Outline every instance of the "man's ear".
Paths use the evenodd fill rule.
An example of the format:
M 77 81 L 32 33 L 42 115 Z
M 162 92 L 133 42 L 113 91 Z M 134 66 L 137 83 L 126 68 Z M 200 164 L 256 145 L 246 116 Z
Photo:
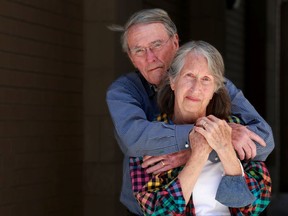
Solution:
M 173 38 L 173 43 L 176 49 L 177 51 L 179 47 L 179 38 L 178 34 L 175 34 Z

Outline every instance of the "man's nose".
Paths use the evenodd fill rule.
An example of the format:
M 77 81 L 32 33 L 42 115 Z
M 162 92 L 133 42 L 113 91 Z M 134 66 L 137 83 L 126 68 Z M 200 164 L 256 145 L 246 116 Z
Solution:
M 150 48 L 147 48 L 146 51 L 146 58 L 148 62 L 154 62 L 157 58 L 153 51 L 152 52 Z

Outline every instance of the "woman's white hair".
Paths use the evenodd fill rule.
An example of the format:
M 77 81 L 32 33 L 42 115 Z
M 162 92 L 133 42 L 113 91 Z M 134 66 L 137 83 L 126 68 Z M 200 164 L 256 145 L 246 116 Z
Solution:
M 224 62 L 222 57 L 218 50 L 215 47 L 208 43 L 204 41 L 192 41 L 185 44 L 179 48 L 173 61 L 169 71 L 168 72 L 168 76 L 173 80 L 179 75 L 185 63 L 187 55 L 194 54 L 199 55 L 205 57 L 207 61 L 209 70 L 212 74 L 215 79 L 216 83 L 216 92 L 219 88 L 224 87 Z

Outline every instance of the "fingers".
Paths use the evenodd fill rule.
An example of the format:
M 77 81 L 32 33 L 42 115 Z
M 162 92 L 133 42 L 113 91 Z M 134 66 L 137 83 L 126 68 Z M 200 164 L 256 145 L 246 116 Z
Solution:
M 245 157 L 244 156 L 243 161 L 244 159 L 248 160 L 251 159 L 252 153 L 252 149 L 251 151 L 250 145 L 246 144 L 247 145 L 243 145 L 242 149 L 243 149 Z
M 228 124 L 225 120 L 220 119 L 212 115 L 210 115 L 206 117 L 199 118 L 196 123 L 196 126 L 201 127 L 210 132 L 215 131 L 215 132 L 218 131 L 218 132 L 222 129 L 227 128 L 231 129 L 230 128 Z
M 163 161 L 165 160 L 161 161 L 150 167 L 146 169 L 146 172 L 149 173 L 157 174 L 171 169 L 171 166 L 165 163 L 167 162 Z
M 257 151 L 256 146 L 252 140 L 250 143 L 249 141 L 249 145 L 251 150 L 251 157 L 249 158 L 248 159 L 246 155 L 246 160 L 248 160 L 252 159 L 257 155 Z
M 150 157 L 142 163 L 142 167 L 145 168 L 146 168 L 146 172 L 149 173 L 157 174 L 164 171 L 167 171 L 173 168 L 178 167 L 185 164 L 190 156 L 191 151 L 187 149 L 182 151 L 170 154 L 163 155 Z
M 244 160 L 245 158 L 245 153 L 243 149 L 242 148 L 238 148 L 236 149 L 235 147 L 236 154 L 237 152 L 238 157 L 240 160 Z
M 265 147 L 266 145 L 265 141 L 259 136 L 255 133 L 251 131 L 247 128 L 246 128 L 248 132 L 249 137 L 250 139 L 255 141 L 261 145 L 261 146 Z
M 168 165 L 167 163 L 169 162 L 165 162 L 165 161 L 164 157 L 160 156 L 145 156 L 143 159 L 142 168 L 147 168 L 146 171 L 148 173 L 152 173 L 156 174 L 161 172 L 169 170 L 167 166 Z
M 147 155 L 143 157 L 144 162 L 146 160 L 147 160 L 153 156 L 149 156 Z
M 237 140 L 237 142 L 233 142 L 233 144 L 234 148 L 237 153 L 238 156 L 240 160 L 245 160 L 243 159 L 249 160 L 253 159 L 256 156 L 257 152 L 256 146 L 254 142 L 250 139 L 240 139 L 242 140 Z
M 229 123 L 230 127 L 232 128 L 234 132 L 241 131 L 243 131 L 240 133 L 245 134 L 247 134 L 250 139 L 255 141 L 261 145 L 261 146 L 265 147 L 266 145 L 265 141 L 258 135 L 252 131 L 251 131 L 246 127 L 242 125 L 233 123 Z
M 142 167 L 145 168 L 150 167 L 148 166 L 152 166 L 157 163 L 158 163 L 162 160 L 165 159 L 161 156 L 145 156 L 143 159 Z

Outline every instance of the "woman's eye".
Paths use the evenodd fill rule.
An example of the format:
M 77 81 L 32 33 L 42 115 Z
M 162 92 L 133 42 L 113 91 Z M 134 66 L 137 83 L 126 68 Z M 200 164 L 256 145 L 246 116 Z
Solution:
M 206 77 L 205 78 L 204 76 L 203 81 L 210 81 L 210 78 Z
M 195 78 L 195 76 L 193 74 L 189 73 L 187 73 L 186 76 L 190 78 Z
M 202 79 L 202 83 L 205 85 L 207 85 L 211 83 L 211 78 L 207 77 L 203 77 Z

